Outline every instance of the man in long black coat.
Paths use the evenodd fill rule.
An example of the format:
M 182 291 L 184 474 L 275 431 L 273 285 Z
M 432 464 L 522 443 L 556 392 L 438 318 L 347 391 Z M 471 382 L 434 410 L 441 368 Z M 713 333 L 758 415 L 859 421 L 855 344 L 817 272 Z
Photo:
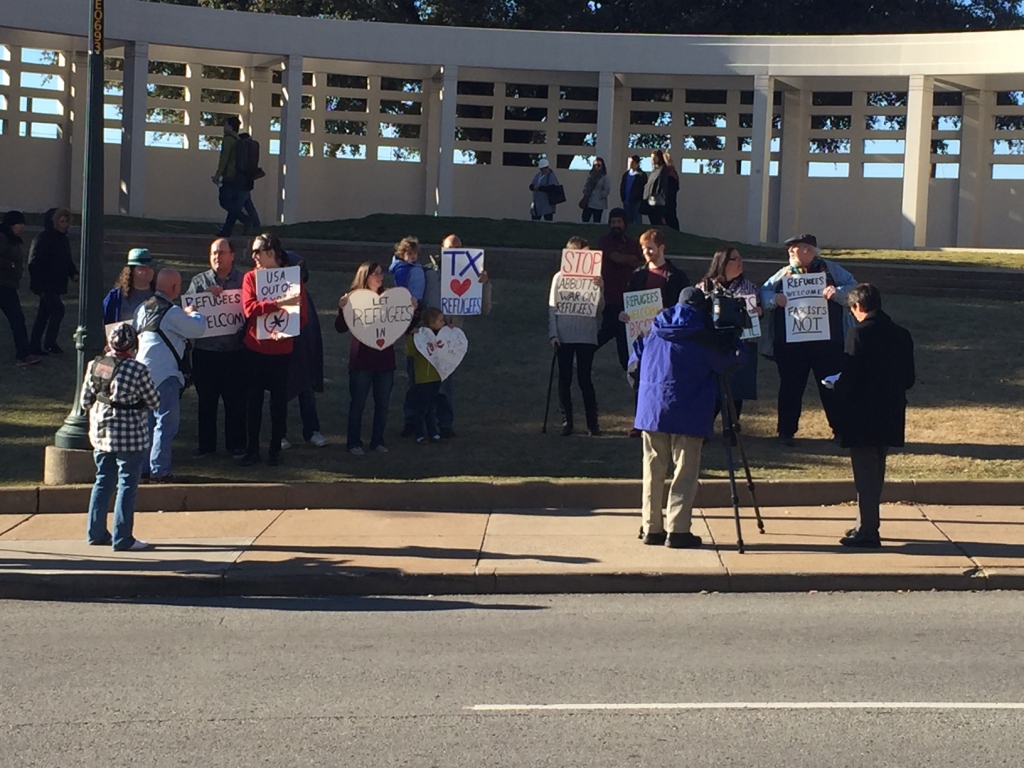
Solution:
M 879 508 L 889 447 L 903 447 L 905 430 L 906 393 L 915 383 L 913 344 L 910 332 L 895 323 L 883 310 L 880 293 L 874 285 L 861 283 L 849 291 L 847 303 L 858 324 L 847 332 L 843 365 L 835 387 L 841 410 L 842 427 L 840 431 L 842 446 L 850 449 L 859 510 L 857 527 L 848 531 L 840 542 L 844 547 L 875 548 L 880 547 L 879 526 Z

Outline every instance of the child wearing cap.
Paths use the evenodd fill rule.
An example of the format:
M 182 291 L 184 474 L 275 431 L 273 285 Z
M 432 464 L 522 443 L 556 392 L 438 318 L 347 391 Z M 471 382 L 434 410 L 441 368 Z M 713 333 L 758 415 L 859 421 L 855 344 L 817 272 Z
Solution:
M 148 249 L 136 248 L 129 251 L 126 263 L 120 273 L 113 289 L 108 293 L 103 302 L 104 326 L 121 321 L 131 322 L 137 309 L 155 293 L 155 273 L 153 259 Z

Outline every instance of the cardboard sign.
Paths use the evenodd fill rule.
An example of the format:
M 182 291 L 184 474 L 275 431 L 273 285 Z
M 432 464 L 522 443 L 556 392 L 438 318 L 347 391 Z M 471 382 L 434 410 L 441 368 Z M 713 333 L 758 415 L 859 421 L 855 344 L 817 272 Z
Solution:
M 645 336 L 649 333 L 653 320 L 663 308 L 662 292 L 658 289 L 641 290 L 623 293 L 624 311 L 629 317 L 626 327 L 628 345 L 631 350 L 636 340 Z
M 223 290 L 218 297 L 209 292 L 181 295 L 182 308 L 194 307 L 205 320 L 207 325 L 203 337 L 207 338 L 231 335 L 241 330 L 245 323 L 240 289 Z
M 568 277 L 600 277 L 603 259 L 603 252 L 599 250 L 578 250 L 564 249 L 562 253 L 561 270 L 562 275 Z
M 761 337 L 760 317 L 756 314 L 757 306 L 757 297 L 754 295 L 741 295 L 739 298 L 745 299 L 747 311 L 751 322 L 751 328 L 744 330 L 740 337 L 740 340 L 754 340 Z
M 445 326 L 435 334 L 431 329 L 424 327 L 417 330 L 413 340 L 417 351 L 424 356 L 437 371 L 443 381 L 450 376 L 463 360 L 468 350 L 468 341 L 462 330 L 456 327 Z
M 601 289 L 592 278 L 568 277 L 559 274 L 554 287 L 555 294 L 554 303 L 556 315 L 569 316 L 596 317 L 601 297 Z
M 441 310 L 448 316 L 465 316 L 482 314 L 483 285 L 479 282 L 481 273 L 484 269 L 484 250 L 459 248 L 460 249 L 443 249 L 441 255 Z
M 256 299 L 260 301 L 267 301 L 279 299 L 301 286 L 301 271 L 299 266 L 285 268 L 259 269 L 255 272 Z M 300 333 L 300 320 L 301 306 L 297 303 L 282 308 L 272 313 L 256 317 L 257 339 L 262 340 L 298 337 Z
M 368 289 L 355 290 L 348 294 L 348 300 L 342 311 L 347 325 L 354 338 L 370 348 L 385 349 L 395 344 L 407 331 L 412 321 L 414 312 L 413 300 L 409 291 L 403 287 L 394 287 L 380 294 Z
M 822 295 L 827 285 L 827 273 L 820 273 L 783 276 L 783 293 L 786 297 L 785 316 L 786 339 L 787 343 L 830 340 L 830 329 L 828 301 Z

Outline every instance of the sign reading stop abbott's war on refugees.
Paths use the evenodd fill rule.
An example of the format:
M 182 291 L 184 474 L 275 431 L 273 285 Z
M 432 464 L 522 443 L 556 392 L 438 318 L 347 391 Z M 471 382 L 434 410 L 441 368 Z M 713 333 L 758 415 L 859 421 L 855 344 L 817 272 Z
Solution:
M 739 340 L 748 341 L 759 339 L 761 336 L 760 318 L 757 314 L 757 297 L 754 295 L 741 295 L 740 298 L 745 301 L 748 314 L 752 327 L 744 329 Z
M 561 274 L 566 277 L 600 277 L 603 258 L 603 252 L 599 250 L 580 250 L 566 249 L 562 251 Z
M 414 311 L 412 294 L 404 287 L 394 287 L 380 294 L 368 289 L 357 289 L 348 294 L 348 299 L 342 310 L 345 321 L 354 338 L 363 344 L 374 349 L 385 349 L 396 343 L 407 331 L 412 321 Z
M 256 297 L 258 301 L 271 301 L 283 298 L 297 291 L 301 285 L 300 266 L 292 267 L 256 270 Z M 300 333 L 301 309 L 298 303 L 282 307 L 275 312 L 256 317 L 257 329 L 257 339 L 262 340 L 297 337 Z
M 817 273 L 787 276 L 783 278 L 783 292 L 786 297 L 785 315 L 786 341 L 792 343 L 815 341 L 826 341 L 830 339 L 830 328 L 828 312 L 828 301 L 822 296 L 827 284 L 827 273 Z
M 556 315 L 567 316 L 596 317 L 601 296 L 601 290 L 593 278 L 567 277 L 560 275 L 554 286 L 555 293 L 554 302 Z
M 624 311 L 629 317 L 626 327 L 627 338 L 629 347 L 631 350 L 636 340 L 645 336 L 649 333 L 653 320 L 663 308 L 662 295 L 659 289 L 627 292 L 623 293 Z
M 443 249 L 441 255 L 441 309 L 446 316 L 465 316 L 482 314 L 483 285 L 480 281 L 481 273 L 484 269 L 484 250 L 459 248 L 461 249 Z
M 208 292 L 181 295 L 181 303 L 183 308 L 193 307 L 206 320 L 206 330 L 203 335 L 204 338 L 224 336 L 237 333 L 245 323 L 241 300 L 241 289 L 223 290 L 218 296 Z

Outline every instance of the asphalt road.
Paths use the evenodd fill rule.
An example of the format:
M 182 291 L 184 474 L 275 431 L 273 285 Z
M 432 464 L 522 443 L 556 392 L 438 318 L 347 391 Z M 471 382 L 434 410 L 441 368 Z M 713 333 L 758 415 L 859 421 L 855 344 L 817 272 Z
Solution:
M 833 766 L 1021 766 L 1024 760 L 1024 596 L 1018 593 L 497 597 L 428 599 L 250 600 L 151 603 L 0 603 L 0 766 L 343 766 L 354 768 L 385 766 L 744 766 L 802 768 Z M 478 709 L 506 705 L 572 705 L 569 709 Z M 1020 706 L 1001 709 L 967 708 L 971 702 Z M 704 708 L 738 702 L 757 704 L 751 709 Z M 948 708 L 906 709 L 914 701 Z M 658 704 L 662 709 L 604 708 Z M 764 708 L 765 703 L 807 708 Z

